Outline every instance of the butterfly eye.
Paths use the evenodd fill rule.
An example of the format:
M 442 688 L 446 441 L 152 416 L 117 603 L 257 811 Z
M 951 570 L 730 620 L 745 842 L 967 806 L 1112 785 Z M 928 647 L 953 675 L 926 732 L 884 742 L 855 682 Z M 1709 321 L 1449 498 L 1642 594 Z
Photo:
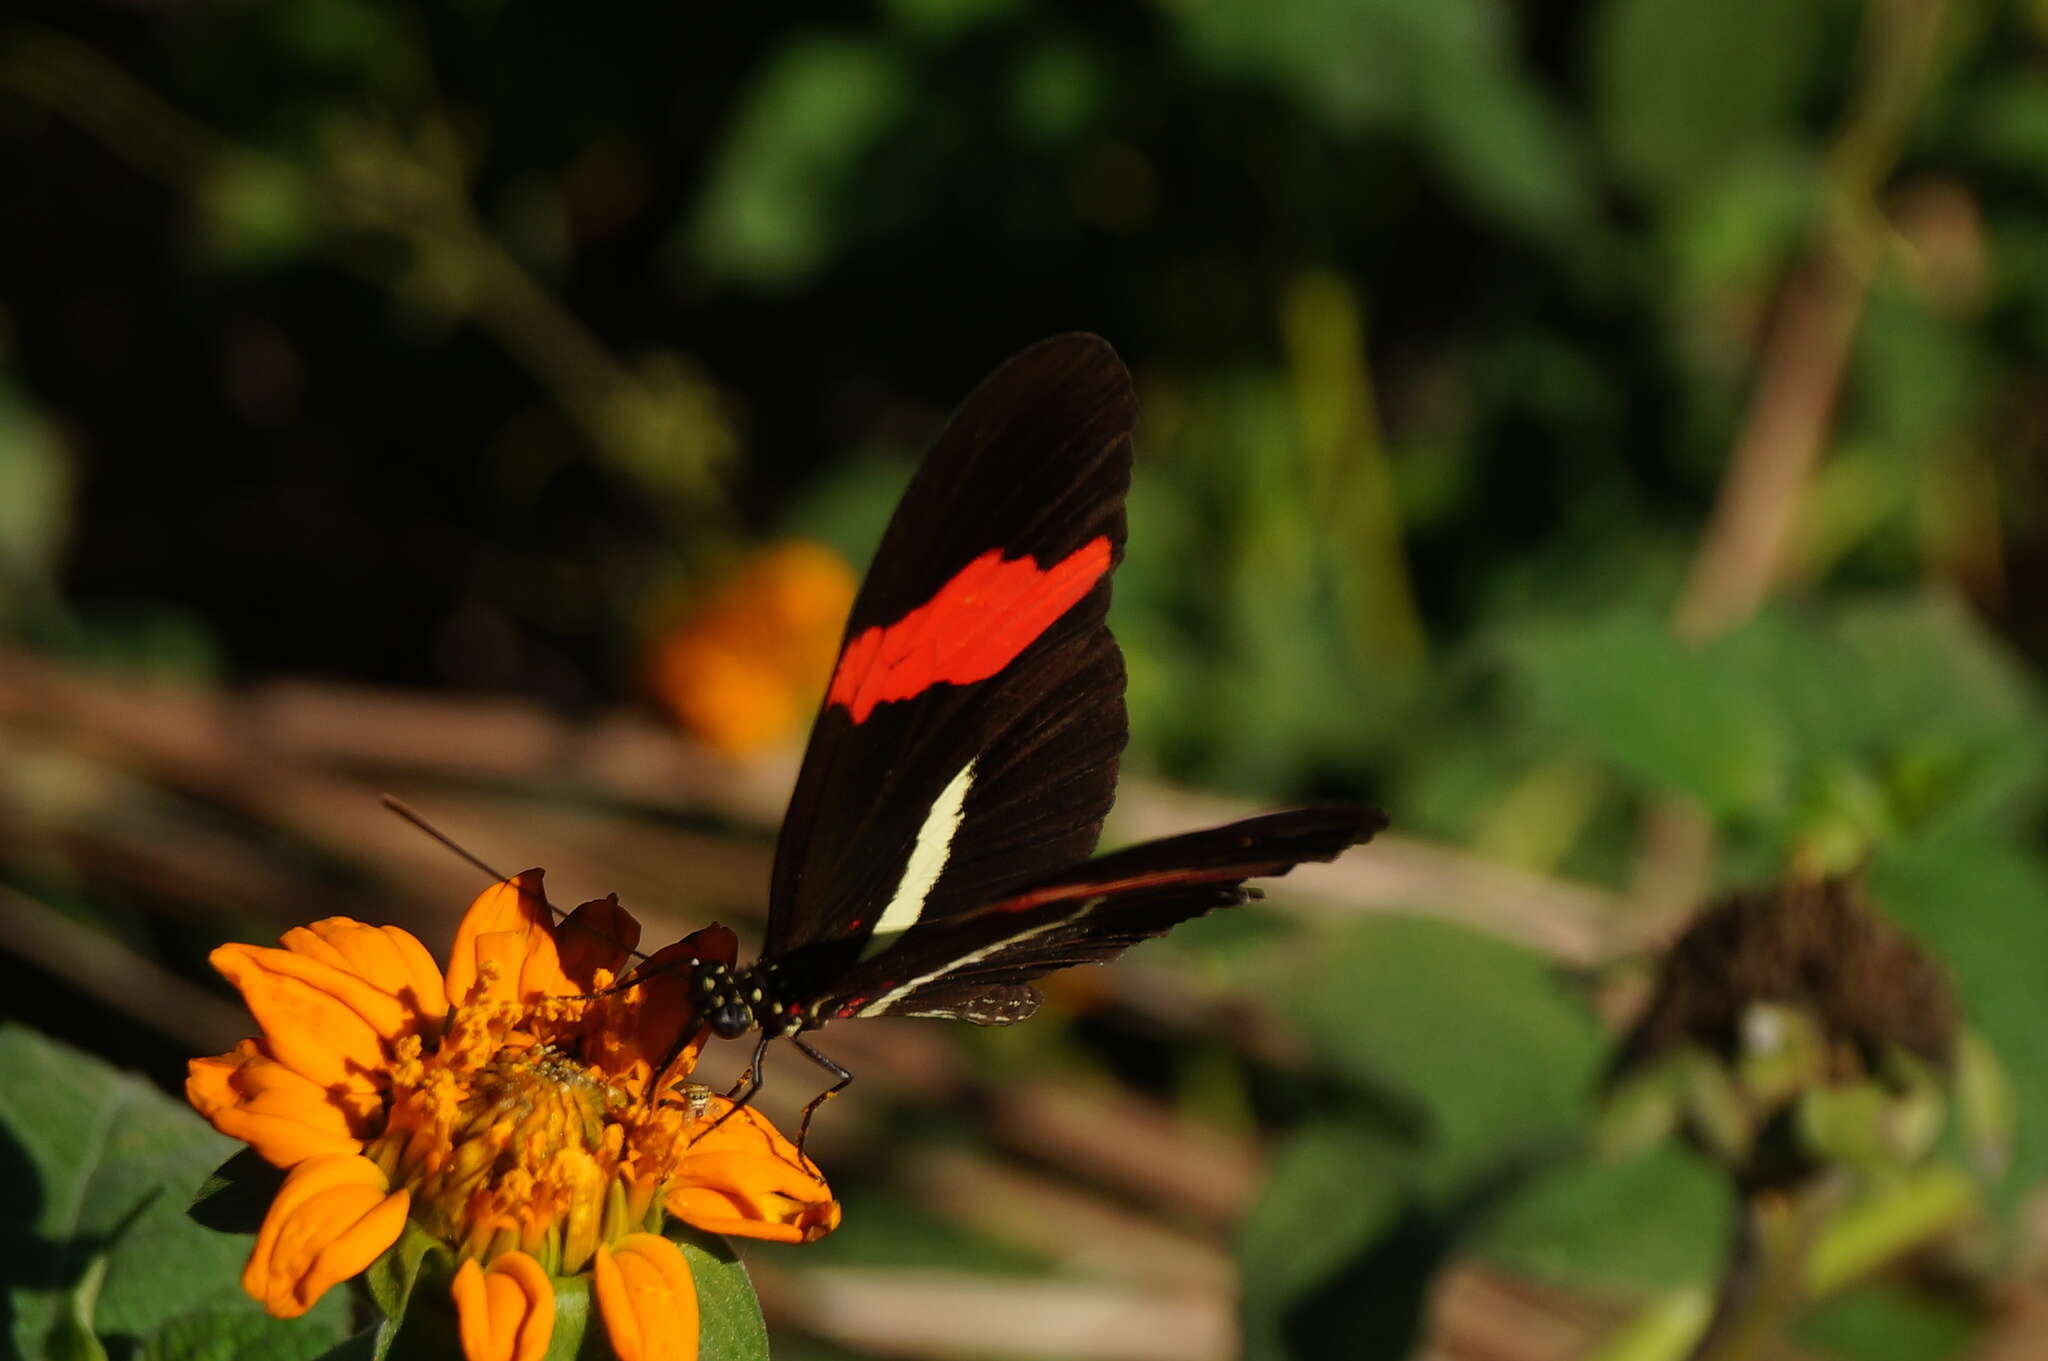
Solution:
M 721 1038 L 732 1039 L 744 1034 L 753 1027 L 754 1018 L 750 1009 L 736 998 L 724 997 L 710 1013 L 709 1020 L 713 1029 Z

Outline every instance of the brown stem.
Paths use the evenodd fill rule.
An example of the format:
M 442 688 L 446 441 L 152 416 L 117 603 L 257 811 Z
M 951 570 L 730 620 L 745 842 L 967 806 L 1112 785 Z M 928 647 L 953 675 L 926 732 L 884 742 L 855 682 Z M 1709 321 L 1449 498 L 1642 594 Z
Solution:
M 1758 609 L 1785 573 L 1794 527 L 1823 453 L 1871 278 L 1880 258 L 1887 230 L 1878 198 L 1919 105 L 1936 51 L 1946 0 L 1872 0 L 1865 12 L 1860 81 L 1829 156 L 1828 213 L 1806 259 L 1787 284 L 1761 355 L 1759 376 L 1717 497 L 1673 615 L 1673 630 L 1688 641 L 1704 641 L 1741 624 Z M 1702 892 L 1711 858 L 1711 831 L 1702 812 L 1681 801 L 1665 799 L 1650 809 L 1636 883 L 1638 894 L 1658 916 L 1674 916 Z
M 1734 1245 L 1708 1328 L 1690 1354 L 1687 1361 L 1756 1361 L 1785 1328 L 1806 1298 L 1805 1267 L 1812 1245 L 1840 1198 L 1840 1186 L 1830 1180 L 1792 1194 L 1752 1194 L 1745 1202 Z

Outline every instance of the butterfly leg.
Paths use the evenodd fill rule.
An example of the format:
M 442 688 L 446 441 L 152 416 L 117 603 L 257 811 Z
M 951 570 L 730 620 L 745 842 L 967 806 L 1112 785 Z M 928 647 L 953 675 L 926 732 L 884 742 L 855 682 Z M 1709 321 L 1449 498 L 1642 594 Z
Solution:
M 713 1133 L 741 1110 L 747 1107 L 760 1089 L 765 1072 L 765 1051 L 772 1037 L 764 1031 L 753 1052 L 746 1069 L 728 1092 L 729 1108 L 702 1130 L 690 1139 L 691 1145 Z
M 790 1042 L 813 1063 L 836 1076 L 834 1084 L 813 1098 L 803 1109 L 799 1123 L 797 1145 L 798 1155 L 802 1158 L 809 1125 L 816 1110 L 851 1084 L 855 1077 L 852 1073 L 799 1037 L 793 1035 Z
M 765 1075 L 764 1058 L 771 1037 L 764 1029 L 754 1049 L 746 1068 L 727 1093 L 727 1099 L 733 1102 L 736 1109 L 749 1104 L 761 1085 Z

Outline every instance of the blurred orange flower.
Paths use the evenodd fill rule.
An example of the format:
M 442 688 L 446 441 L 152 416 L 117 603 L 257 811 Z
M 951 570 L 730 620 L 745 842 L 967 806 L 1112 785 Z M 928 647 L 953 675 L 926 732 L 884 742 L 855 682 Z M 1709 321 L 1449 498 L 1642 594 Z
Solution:
M 662 633 L 650 651 L 650 687 L 687 731 L 715 749 L 736 757 L 754 754 L 797 736 L 826 690 L 858 583 L 852 570 L 831 548 L 794 540 L 763 551 L 699 600 L 676 626 Z
M 547 1352 L 556 1310 L 552 1277 L 591 1273 L 601 1316 L 619 1357 L 695 1358 L 697 1303 L 684 1254 L 658 1231 L 668 1215 L 713 1233 L 807 1242 L 836 1228 L 840 1209 L 817 1170 L 758 1112 L 732 1104 L 700 1088 L 682 1089 L 707 1034 L 688 1002 L 689 958 L 732 962 L 736 940 L 715 924 L 659 952 L 619 982 L 639 937 L 639 925 L 613 898 L 584 904 L 557 926 L 533 870 L 486 890 L 462 919 L 446 975 L 410 933 L 334 917 L 285 933 L 279 950 L 231 943 L 213 952 L 212 962 L 242 993 L 263 1033 L 225 1054 L 190 1063 L 187 1098 L 210 1122 L 286 1172 L 243 1274 L 243 1287 L 272 1314 L 293 1318 L 380 1257 L 412 1222 L 446 1245 L 457 1265 L 451 1284 L 467 1361 L 531 1361 Z

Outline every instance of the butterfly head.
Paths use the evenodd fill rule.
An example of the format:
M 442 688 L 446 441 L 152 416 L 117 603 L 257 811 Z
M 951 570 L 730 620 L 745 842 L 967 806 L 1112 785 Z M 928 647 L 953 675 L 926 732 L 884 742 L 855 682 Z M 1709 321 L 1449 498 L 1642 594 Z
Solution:
M 697 965 L 690 980 L 696 1013 L 722 1039 L 738 1038 L 757 1026 L 776 1036 L 794 1034 L 817 1025 L 801 1004 L 785 1004 L 778 995 L 778 965 L 761 963 L 737 972 L 721 962 L 707 962 Z
M 756 1009 L 750 1003 L 749 990 L 758 998 L 759 992 L 751 980 L 751 971 L 736 974 L 724 963 L 708 962 L 696 966 L 691 978 L 691 991 L 696 1013 L 719 1037 L 727 1039 L 737 1038 L 754 1027 Z

